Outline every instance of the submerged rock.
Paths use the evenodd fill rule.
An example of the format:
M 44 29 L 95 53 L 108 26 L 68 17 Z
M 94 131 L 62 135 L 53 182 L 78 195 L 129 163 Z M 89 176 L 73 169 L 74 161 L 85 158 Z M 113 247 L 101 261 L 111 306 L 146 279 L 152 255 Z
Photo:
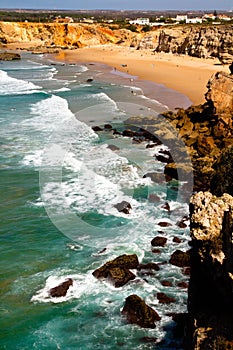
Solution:
M 69 288 L 69 287 L 73 285 L 73 280 L 70 278 L 63 282 L 59 285 L 51 289 L 50 288 L 49 295 L 52 297 L 62 297 L 66 296 L 67 292 Z
M 131 255 L 127 255 L 125 254 L 121 256 L 120 256 L 115 259 L 104 264 L 104 265 L 97 269 L 91 274 L 98 279 L 106 279 L 110 281 L 115 287 L 120 287 L 124 285 L 135 278 L 136 276 L 129 270 L 132 269 L 137 269 L 139 262 L 136 254 Z
M 138 296 L 134 294 L 132 295 L 131 295 L 126 298 L 124 308 L 123 306 L 122 314 L 126 316 L 127 321 L 132 324 L 136 324 L 140 326 L 140 327 L 149 328 L 155 328 L 155 322 L 160 320 L 161 318 L 156 311 L 145 303 L 145 301 Z
M 172 303 L 176 301 L 175 298 L 167 296 L 165 293 L 159 292 L 161 293 L 157 293 L 157 297 L 159 301 L 159 303 L 167 304 Z
M 107 146 L 107 148 L 113 151 L 117 151 L 121 149 L 115 145 L 110 144 L 110 145 Z
M 159 265 L 155 263 L 151 262 L 152 263 L 140 264 L 139 264 L 137 268 L 139 271 L 144 270 L 154 270 L 159 271 L 160 269 Z

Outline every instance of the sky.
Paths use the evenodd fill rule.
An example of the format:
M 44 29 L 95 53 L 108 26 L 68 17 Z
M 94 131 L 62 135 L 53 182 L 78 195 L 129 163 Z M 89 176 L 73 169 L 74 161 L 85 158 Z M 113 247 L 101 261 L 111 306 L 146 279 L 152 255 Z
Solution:
M 105 9 L 128 10 L 233 10 L 233 0 L 84 0 L 36 0 L 0 0 L 0 8 L 11 8 L 34 9 L 82 9 Z

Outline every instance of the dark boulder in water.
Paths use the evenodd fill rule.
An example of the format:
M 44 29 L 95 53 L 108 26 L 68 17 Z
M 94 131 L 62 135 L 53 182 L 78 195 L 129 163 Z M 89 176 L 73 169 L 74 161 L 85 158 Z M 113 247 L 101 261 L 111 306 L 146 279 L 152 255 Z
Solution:
M 122 314 L 126 316 L 127 321 L 132 324 L 136 324 L 144 328 L 155 328 L 155 322 L 160 320 L 161 319 L 157 312 L 152 308 L 145 303 L 145 301 L 138 296 L 134 294 L 132 295 L 131 295 L 126 298 L 124 308 L 123 306 Z
M 155 156 L 158 161 L 165 163 L 172 163 L 173 161 L 173 159 L 169 151 L 163 150 L 165 151 L 160 151 L 160 154 L 156 155 Z
M 152 270 L 159 271 L 160 269 L 159 265 L 153 262 L 149 262 L 151 263 L 141 264 L 139 264 L 137 268 L 139 271 L 144 270 Z
M 172 282 L 166 280 L 162 280 L 164 281 L 161 281 L 161 284 L 166 287 L 172 287 Z
M 124 212 L 122 213 L 128 214 L 130 213 L 130 209 L 132 209 L 132 208 L 131 204 L 126 201 L 122 201 L 122 202 L 115 205 L 113 206 L 120 212 Z
M 161 293 L 157 293 L 157 297 L 159 301 L 159 303 L 167 304 L 172 303 L 176 301 L 175 298 L 167 296 L 165 293 L 159 292 Z
M 190 253 L 188 252 L 184 252 L 180 250 L 176 250 L 171 256 L 170 260 L 168 261 L 172 264 L 179 267 L 185 267 L 190 265 Z
M 166 237 L 157 236 L 153 238 L 151 242 L 151 244 L 154 248 L 154 246 L 159 246 L 164 247 L 166 245 L 167 239 Z
M 96 132 L 104 130 L 98 126 L 94 126 L 93 125 L 92 130 Z
M 135 136 L 135 132 L 129 129 L 127 129 L 123 131 L 122 135 L 126 137 L 134 137 Z
M 167 227 L 172 226 L 172 224 L 167 222 L 159 222 L 158 225 L 162 227 Z
M 112 129 L 112 125 L 110 124 L 105 124 L 104 127 L 106 129 Z
M 173 240 L 174 243 L 180 243 L 183 241 L 178 237 L 174 237 Z
M 68 279 L 57 286 L 51 289 L 50 289 L 49 293 L 51 297 L 62 297 L 66 296 L 67 292 L 69 288 L 69 287 L 73 285 L 73 280 L 70 278 L 68 278 Z
M 136 254 L 129 255 L 123 254 L 125 255 L 120 256 L 115 259 L 104 264 L 104 265 L 97 269 L 91 274 L 98 279 L 106 279 L 110 281 L 115 287 L 120 287 L 124 285 L 131 280 L 133 280 L 136 276 L 128 269 L 135 269 L 138 267 L 139 263 L 138 259 Z

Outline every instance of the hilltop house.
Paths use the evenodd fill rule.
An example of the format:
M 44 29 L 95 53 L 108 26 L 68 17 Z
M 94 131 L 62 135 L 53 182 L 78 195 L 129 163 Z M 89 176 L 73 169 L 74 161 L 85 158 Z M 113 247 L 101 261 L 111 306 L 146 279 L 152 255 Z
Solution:
M 188 24 L 189 22 L 189 24 L 193 24 L 202 23 L 202 18 L 196 17 L 194 18 L 187 18 L 185 22 Z
M 138 19 L 129 21 L 130 24 L 145 25 L 149 25 L 150 23 L 150 22 L 149 18 L 136 18 Z

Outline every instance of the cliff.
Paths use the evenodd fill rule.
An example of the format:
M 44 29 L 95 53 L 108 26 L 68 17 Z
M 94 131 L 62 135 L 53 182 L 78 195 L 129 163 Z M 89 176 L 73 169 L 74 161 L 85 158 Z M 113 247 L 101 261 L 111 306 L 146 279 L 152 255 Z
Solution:
M 113 30 L 99 25 L 95 25 L 72 23 L 67 24 L 65 23 L 36 23 L 14 22 L 0 22 L 0 43 L 5 44 L 18 43 L 20 48 L 20 43 L 29 43 L 34 47 L 72 47 L 79 47 L 112 43 L 125 43 L 128 45 L 137 45 L 137 34 L 125 29 Z
M 206 94 L 206 103 L 199 106 L 192 106 L 185 110 L 180 108 L 176 113 L 171 112 L 163 113 L 166 117 L 175 128 L 186 146 L 192 160 L 194 176 L 194 190 L 208 190 L 216 184 L 220 178 L 220 174 L 227 173 L 223 169 L 224 167 L 215 163 L 220 160 L 220 155 L 230 147 L 233 143 L 233 130 L 232 126 L 233 120 L 233 75 L 222 72 L 218 72 L 212 76 L 207 85 L 208 90 Z M 171 163 L 166 166 L 165 171 L 168 175 L 172 172 L 175 165 Z M 222 191 L 218 191 L 218 194 L 222 194 Z M 227 185 L 229 190 L 231 185 Z
M 233 254 L 232 238 L 233 230 L 233 197 L 225 193 L 221 197 L 217 197 L 208 192 L 200 192 L 192 197 L 190 204 L 190 210 L 191 218 L 190 229 L 192 241 L 191 260 L 191 271 L 189 287 L 189 298 L 188 304 L 189 320 L 186 330 L 186 343 L 185 347 L 187 350 L 226 349 L 233 349 L 233 262 L 232 258 Z
M 233 61 L 233 25 L 209 26 L 190 26 L 188 25 L 171 27 L 164 29 L 156 29 L 149 32 L 145 32 L 138 30 L 138 32 L 133 32 L 127 29 L 110 29 L 109 27 L 98 24 L 64 23 L 42 23 L 8 22 L 0 22 L 0 44 L 18 43 L 19 45 L 23 43 L 30 43 L 32 47 L 44 47 L 79 48 L 79 47 L 112 43 L 113 44 L 124 45 L 141 49 L 147 49 L 174 53 L 175 54 L 187 54 L 191 56 L 202 57 L 218 57 L 225 65 Z
M 158 45 L 156 49 L 157 53 L 161 51 L 182 54 L 188 54 L 188 55 L 202 58 L 215 57 L 219 58 L 224 64 L 230 64 L 233 60 L 233 25 L 225 25 L 223 26 L 184 26 L 176 28 L 162 30 L 159 37 Z

